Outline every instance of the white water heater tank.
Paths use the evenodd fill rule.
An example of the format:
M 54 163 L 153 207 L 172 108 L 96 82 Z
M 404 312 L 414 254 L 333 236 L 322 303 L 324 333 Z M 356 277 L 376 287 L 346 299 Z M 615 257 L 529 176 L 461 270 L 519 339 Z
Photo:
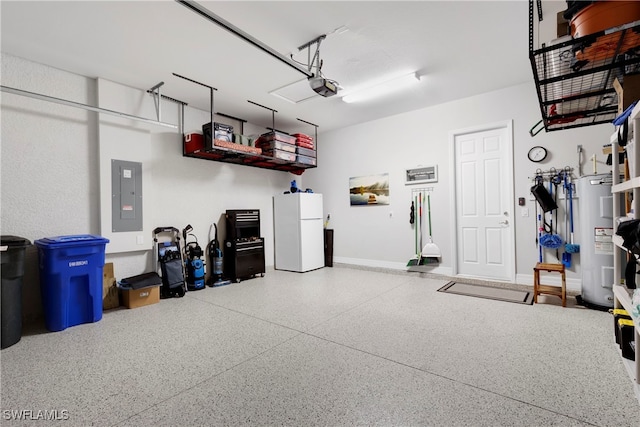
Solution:
M 613 197 L 611 192 L 612 182 L 611 174 L 585 176 L 578 179 L 576 189 L 579 196 L 579 220 L 580 242 L 580 252 L 579 256 L 582 281 L 581 287 L 582 291 L 581 297 L 585 305 L 603 309 L 608 308 L 613 308 L 613 291 L 612 287 L 614 280 L 613 257 L 614 246 L 612 241 L 613 231 Z

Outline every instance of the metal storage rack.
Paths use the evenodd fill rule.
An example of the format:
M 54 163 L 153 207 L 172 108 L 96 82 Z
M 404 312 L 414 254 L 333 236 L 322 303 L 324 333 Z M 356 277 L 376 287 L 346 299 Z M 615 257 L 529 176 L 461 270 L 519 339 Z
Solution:
M 214 146 L 210 149 L 206 149 L 203 147 L 191 147 L 183 133 L 183 156 L 221 162 L 281 171 L 289 172 L 300 175 L 307 169 L 316 167 L 316 165 L 287 161 L 272 157 L 230 148 Z M 172 75 L 209 89 L 210 97 L 210 123 L 214 123 L 214 94 L 217 90 L 216 88 L 181 75 L 174 73 Z M 271 111 L 272 125 L 271 130 L 275 130 L 275 114 L 277 110 L 265 106 L 252 101 L 248 100 L 249 103 L 267 110 Z M 296 120 L 315 127 L 314 140 L 317 145 L 317 130 L 319 126 L 313 123 L 298 118 Z M 243 126 L 246 120 L 231 116 L 219 112 L 215 114 L 237 120 Z M 184 105 L 183 103 L 181 117 L 181 129 L 184 129 Z M 243 133 L 243 129 L 240 129 L 240 133 Z
M 289 162 L 271 157 L 267 156 L 238 151 L 221 147 L 216 147 L 211 150 L 198 150 L 190 152 L 186 152 L 186 140 L 183 144 L 183 156 L 189 157 L 255 167 L 280 171 L 290 172 L 296 174 L 300 174 L 307 169 L 316 167 L 315 165 L 311 165 L 294 162 Z
M 623 75 L 640 70 L 640 20 L 582 37 L 534 50 L 533 45 L 533 0 L 529 1 L 529 55 L 534 77 L 544 128 L 547 132 L 611 122 L 617 115 L 618 98 L 612 83 L 616 78 L 621 79 Z M 540 0 L 538 0 L 538 19 L 542 20 Z
M 640 167 L 640 150 L 636 149 L 632 151 L 634 157 L 629 159 L 635 166 L 633 173 L 629 180 L 621 182 L 619 173 L 613 173 L 613 184 L 612 188 L 613 200 L 613 212 L 614 220 L 624 215 L 620 212 L 621 201 L 627 191 L 633 191 L 633 212 L 636 219 L 640 217 L 640 179 L 638 175 Z M 622 260 L 627 251 L 622 245 L 622 238 L 614 234 L 613 241 L 615 246 L 614 251 L 614 282 L 613 286 L 614 298 L 614 308 L 623 308 L 631 314 L 632 310 L 631 297 L 633 292 L 622 283 Z M 636 396 L 640 402 L 640 352 L 636 347 L 635 360 L 621 358 L 632 381 L 633 387 Z M 630 142 L 633 141 L 635 147 L 640 147 L 640 133 L 631 130 L 640 129 L 640 105 L 636 105 L 629 119 L 629 128 Z M 636 344 L 640 344 L 640 318 L 632 316 L 635 331 L 634 335 Z M 618 151 L 617 131 L 611 138 L 613 153 Z M 612 156 L 612 167 L 614 171 L 619 171 L 618 156 Z

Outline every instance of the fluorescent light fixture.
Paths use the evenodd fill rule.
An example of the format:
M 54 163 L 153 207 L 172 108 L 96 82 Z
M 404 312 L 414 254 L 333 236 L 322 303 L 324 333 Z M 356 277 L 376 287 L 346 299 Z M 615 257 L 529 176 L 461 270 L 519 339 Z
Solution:
M 366 101 L 374 98 L 383 96 L 397 91 L 420 82 L 421 77 L 417 73 L 413 72 L 413 73 L 392 79 L 375 85 L 354 91 L 342 97 L 342 100 L 347 103 Z

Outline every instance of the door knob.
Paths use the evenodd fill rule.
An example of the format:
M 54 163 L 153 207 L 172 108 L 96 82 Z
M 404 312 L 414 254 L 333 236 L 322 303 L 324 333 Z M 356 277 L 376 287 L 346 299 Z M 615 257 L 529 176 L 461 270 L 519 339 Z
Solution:
M 499 221 L 499 225 L 500 224 L 508 225 L 508 220 L 502 220 L 504 221 Z

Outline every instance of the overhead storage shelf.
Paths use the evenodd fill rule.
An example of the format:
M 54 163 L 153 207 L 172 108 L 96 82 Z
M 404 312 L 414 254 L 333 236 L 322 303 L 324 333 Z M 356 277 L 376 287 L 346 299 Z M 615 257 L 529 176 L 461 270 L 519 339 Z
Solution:
M 183 156 L 189 157 L 254 167 L 273 170 L 289 172 L 300 175 L 307 169 L 314 168 L 317 166 L 295 162 L 290 162 L 272 157 L 263 155 L 234 150 L 222 147 L 215 147 L 210 150 L 198 149 L 191 147 L 189 142 L 184 137 L 183 150 Z
M 618 97 L 613 87 L 613 83 L 616 78 L 623 81 L 624 75 L 640 72 L 640 20 L 631 23 L 574 39 L 567 37 L 567 41 L 533 50 L 530 38 L 530 58 L 542 116 L 542 122 L 546 131 L 552 131 L 613 122 L 618 113 Z M 530 9 L 530 31 L 532 31 L 532 14 Z

